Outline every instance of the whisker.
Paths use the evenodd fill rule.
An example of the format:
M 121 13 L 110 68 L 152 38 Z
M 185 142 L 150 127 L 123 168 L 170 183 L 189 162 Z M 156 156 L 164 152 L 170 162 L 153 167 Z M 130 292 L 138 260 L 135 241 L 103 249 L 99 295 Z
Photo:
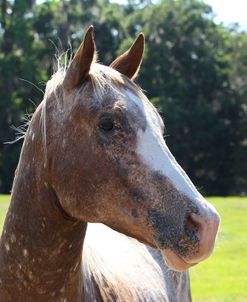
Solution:
M 13 125 L 10 126 L 11 130 L 12 129 L 16 132 L 16 136 L 14 140 L 10 141 L 4 142 L 4 144 L 13 144 L 20 140 L 24 138 L 26 134 L 26 131 L 30 122 L 30 120 L 28 120 L 28 121 L 24 123 L 24 124 L 17 127 Z
M 42 92 L 43 96 L 45 92 L 36 85 L 33 83 L 29 81 L 22 78 L 19 78 L 19 80 L 26 82 L 30 84 L 41 92 Z
M 33 105 L 34 105 L 35 109 L 37 108 L 37 104 L 31 99 L 29 97 L 28 101 Z
M 60 52 L 57 46 L 53 40 L 52 39 L 48 39 L 49 42 L 54 46 L 55 50 L 55 52 L 56 54 Z

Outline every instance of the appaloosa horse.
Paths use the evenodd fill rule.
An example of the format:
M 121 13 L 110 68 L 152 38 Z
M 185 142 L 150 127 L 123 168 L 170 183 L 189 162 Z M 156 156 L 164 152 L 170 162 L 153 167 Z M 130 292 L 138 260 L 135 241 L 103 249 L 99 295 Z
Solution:
M 213 207 L 204 200 L 171 154 L 163 138 L 164 125 L 158 113 L 139 88 L 132 80 L 137 74 L 142 60 L 144 45 L 144 37 L 141 33 L 131 48 L 108 67 L 96 63 L 96 49 L 93 37 L 93 28 L 89 27 L 84 40 L 67 70 L 59 70 L 47 84 L 44 100 L 34 113 L 25 137 L 14 181 L 10 206 L 6 218 L 0 244 L 0 302 L 17 302 L 61 301 L 65 302 L 92 301 L 168 301 L 161 268 L 144 245 L 111 231 L 102 231 L 95 229 L 88 244 L 86 238 L 84 252 L 83 247 L 88 222 L 100 222 L 119 232 L 134 238 L 158 250 L 172 269 L 178 271 L 183 271 L 208 257 L 212 252 L 219 224 L 219 216 Z M 111 248 L 119 254 L 110 254 L 111 245 L 117 244 Z

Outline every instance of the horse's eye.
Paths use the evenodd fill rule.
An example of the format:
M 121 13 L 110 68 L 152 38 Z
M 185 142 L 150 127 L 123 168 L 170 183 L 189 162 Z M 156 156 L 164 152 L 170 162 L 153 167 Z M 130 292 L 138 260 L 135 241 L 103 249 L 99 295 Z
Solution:
M 105 131 L 109 131 L 113 130 L 114 126 L 114 124 L 112 120 L 111 119 L 107 119 L 102 121 L 99 123 L 99 128 Z

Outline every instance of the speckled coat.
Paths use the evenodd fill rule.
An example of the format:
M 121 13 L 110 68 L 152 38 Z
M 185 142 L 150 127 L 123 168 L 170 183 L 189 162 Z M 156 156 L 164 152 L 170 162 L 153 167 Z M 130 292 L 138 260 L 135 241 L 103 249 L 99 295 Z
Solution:
M 59 70 L 48 83 L 43 101 L 34 113 L 25 137 L 13 186 L 10 206 L 6 218 L 0 243 L 0 302 L 55 302 L 110 301 L 132 302 L 141 301 L 190 301 L 189 277 L 185 270 L 209 256 L 212 251 L 219 223 L 219 215 L 201 196 L 169 151 L 162 137 L 164 125 L 158 113 L 141 91 L 131 80 L 137 75 L 142 59 L 144 47 L 144 37 L 141 33 L 131 48 L 108 67 L 95 63 L 96 53 L 92 26 L 87 32 L 84 40 L 67 70 Z M 87 234 L 88 223 L 102 223 L 119 232 L 138 240 L 130 239 L 103 226 L 90 226 Z M 171 269 L 186 272 L 173 274 L 163 262 L 163 257 Z

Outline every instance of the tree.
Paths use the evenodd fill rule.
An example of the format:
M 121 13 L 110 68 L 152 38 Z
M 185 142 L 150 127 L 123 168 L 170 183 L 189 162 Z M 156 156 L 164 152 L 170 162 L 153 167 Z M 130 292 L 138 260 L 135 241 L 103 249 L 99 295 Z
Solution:
M 1 116 L 0 135 L 1 139 L 0 148 L 0 167 L 1 173 L 0 190 L 6 193 L 9 189 L 9 183 L 11 182 L 14 169 L 16 165 L 20 148 L 20 143 L 11 147 L 2 143 L 14 139 L 14 134 L 9 132 L 9 125 L 13 124 L 18 125 L 20 122 L 20 117 L 25 115 L 27 109 L 32 111 L 33 105 L 27 102 L 28 97 L 24 100 L 27 95 L 35 98 L 37 91 L 32 86 L 28 86 L 18 78 L 25 78 L 35 83 L 37 78 L 40 80 L 44 79 L 39 71 L 39 63 L 33 49 L 35 43 L 34 34 L 32 28 L 32 13 L 33 1 L 3 1 L 1 14 L 0 55 L 0 108 Z
M 68 57 L 71 53 L 70 44 L 74 50 L 78 47 L 86 29 L 90 24 L 94 24 L 100 61 L 108 65 L 119 54 L 126 50 L 140 31 L 144 32 L 147 39 L 144 63 L 138 81 L 163 116 L 168 130 L 167 142 L 176 157 L 195 183 L 207 194 L 233 194 L 246 193 L 247 183 L 246 139 L 247 121 L 247 79 L 246 75 L 247 65 L 246 49 L 247 45 L 247 33 L 214 24 L 212 8 L 200 0 L 162 0 L 153 2 L 149 0 L 130 0 L 124 5 L 112 3 L 108 0 L 49 0 L 40 2 L 17 0 L 2 0 L 1 4 L 0 21 L 0 143 L 0 192 L 9 192 L 22 143 L 7 146 L 3 142 L 14 140 L 14 132 L 9 129 L 12 124 L 16 126 L 22 124 L 26 112 L 33 112 L 35 106 L 29 100 L 39 103 L 43 96 L 39 89 L 44 89 L 44 84 L 54 72 L 54 53 L 68 50 Z M 20 77 L 38 86 L 21 81 Z
M 230 75 L 230 79 L 232 88 L 237 92 L 238 96 L 237 100 L 238 104 L 241 108 L 240 113 L 238 117 L 238 126 L 235 132 L 235 134 L 238 138 L 239 143 L 236 147 L 234 151 L 234 175 L 235 175 L 231 193 L 234 194 L 238 193 L 243 194 L 247 194 L 247 187 L 246 183 L 247 175 L 247 164 L 246 160 L 247 150 L 247 135 L 246 137 L 247 129 L 247 55 L 246 51 L 247 47 L 247 34 L 244 32 L 240 33 L 235 31 L 233 33 L 233 42 L 232 40 L 233 53 L 231 62 Z
M 79 44 L 88 25 L 95 23 L 97 39 L 101 46 L 104 61 L 109 62 L 113 59 L 122 30 L 118 21 L 121 17 L 121 6 L 114 4 L 110 4 L 107 0 L 99 1 L 94 0 L 88 1 L 49 1 L 41 2 L 16 0 L 14 1 L 2 1 L 1 12 L 0 51 L 0 162 L 0 192 L 9 192 L 11 186 L 21 147 L 21 142 L 10 145 L 3 143 L 15 140 L 15 131 L 10 130 L 10 125 L 21 126 L 25 121 L 26 112 L 33 112 L 35 108 L 33 102 L 37 104 L 42 100 L 43 96 L 39 89 L 44 90 L 44 84 L 54 71 L 55 59 L 54 52 L 61 53 L 69 49 L 71 44 L 75 50 Z
M 231 86 L 230 75 L 232 56 L 232 32 L 213 22 L 211 7 L 202 2 L 190 0 L 177 1 L 161 1 L 156 4 L 150 5 L 138 10 L 130 17 L 128 26 L 129 32 L 142 28 L 146 34 L 147 44 L 146 57 L 139 81 L 146 90 L 153 102 L 159 109 L 165 120 L 168 130 L 167 141 L 174 154 L 196 184 L 207 194 L 219 194 L 226 195 L 234 191 L 232 186 L 234 181 L 236 171 L 235 167 L 237 159 L 234 154 L 240 143 L 240 135 L 236 135 L 240 128 L 239 120 L 243 112 L 242 108 L 238 99 L 240 94 Z

